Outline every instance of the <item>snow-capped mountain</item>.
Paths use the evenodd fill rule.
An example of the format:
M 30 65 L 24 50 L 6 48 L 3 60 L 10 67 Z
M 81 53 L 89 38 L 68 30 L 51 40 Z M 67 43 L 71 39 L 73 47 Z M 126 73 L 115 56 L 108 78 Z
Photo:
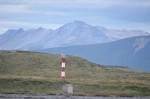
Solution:
M 8 50 L 12 50 L 21 49 L 26 50 L 30 47 L 37 43 L 46 37 L 46 36 L 51 34 L 52 32 L 52 30 L 44 29 L 40 27 L 41 28 L 36 29 L 32 29 L 25 31 L 23 29 L 13 30 L 9 30 L 5 33 L 0 36 L 0 49 Z
M 79 21 L 74 21 L 74 22 L 66 24 L 63 26 L 59 28 L 54 31 L 53 31 L 52 35 L 47 36 L 47 37 L 37 44 L 36 43 L 35 47 L 39 45 L 39 44 L 42 45 L 43 48 L 58 47 L 74 45 L 82 45 L 93 44 L 107 42 L 109 41 L 107 36 L 105 34 L 94 27 L 87 24 L 83 22 Z
M 142 31 L 138 31 L 134 30 L 133 31 L 121 30 L 117 30 L 107 29 L 103 27 L 97 26 L 92 26 L 85 23 L 81 21 L 74 21 L 70 23 L 68 23 L 59 28 L 55 30 L 41 28 L 41 27 L 37 29 L 30 29 L 26 31 L 25 31 L 21 28 L 17 30 L 13 30 L 11 29 L 5 32 L 4 34 L 0 35 L 0 49 L 3 50 L 21 50 L 40 49 L 56 47 L 61 47 L 73 45 L 84 45 L 93 44 L 110 42 L 112 41 L 130 37 L 137 36 L 149 35 L 150 33 Z
M 101 31 L 106 34 L 107 38 L 108 37 L 110 41 L 113 41 L 122 39 L 136 36 L 143 36 L 150 35 L 150 33 L 148 32 L 147 32 L 140 30 L 128 30 L 124 29 L 120 30 L 112 29 L 107 29 L 103 27 L 97 26 L 95 27 Z

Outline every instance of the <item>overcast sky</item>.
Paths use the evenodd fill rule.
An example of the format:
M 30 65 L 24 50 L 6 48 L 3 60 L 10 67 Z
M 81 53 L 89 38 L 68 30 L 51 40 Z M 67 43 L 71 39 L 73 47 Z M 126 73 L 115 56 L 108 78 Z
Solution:
M 75 20 L 83 21 L 88 24 L 95 26 L 97 25 L 99 26 L 103 26 L 107 28 L 113 29 L 142 30 L 150 32 L 150 0 L 0 0 L 0 34 L 4 33 L 6 30 L 11 29 L 16 29 L 23 28 L 24 30 L 41 27 L 49 29 L 55 29 L 69 22 L 73 22 Z

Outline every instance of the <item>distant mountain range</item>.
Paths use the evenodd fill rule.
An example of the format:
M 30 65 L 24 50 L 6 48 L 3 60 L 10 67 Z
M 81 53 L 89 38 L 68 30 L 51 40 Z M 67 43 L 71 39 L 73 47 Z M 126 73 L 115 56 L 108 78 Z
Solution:
M 50 53 L 60 54 L 62 53 L 68 55 L 73 55 L 82 57 L 87 59 L 92 62 L 100 64 L 110 65 L 119 66 L 123 66 L 139 70 L 148 71 L 150 72 L 150 36 L 140 36 L 136 37 L 133 37 L 120 40 L 107 43 L 96 44 L 86 45 L 82 45 L 65 47 L 51 48 L 47 49 L 37 50 L 35 51 Z
M 43 49 L 47 48 L 60 47 L 76 45 L 86 45 L 93 44 L 104 43 L 122 39 L 125 38 L 131 37 L 138 36 L 150 35 L 150 33 L 139 30 L 129 30 L 131 31 L 125 30 L 119 30 L 107 29 L 104 27 L 96 26 L 92 26 L 85 23 L 81 21 L 77 21 L 75 20 L 74 22 L 68 23 L 57 29 L 56 30 L 40 28 L 36 29 L 30 29 L 25 31 L 21 28 L 17 30 L 10 29 L 0 36 L 0 49 L 3 50 L 26 50 Z
M 36 29 L 30 29 L 25 31 L 21 28 L 17 30 L 10 29 L 1 35 L 0 36 L 0 50 L 20 50 L 37 51 L 51 53 L 60 53 L 80 56 L 98 64 L 126 66 L 136 69 L 150 71 L 150 52 L 149 54 L 150 48 L 150 33 L 140 30 L 127 30 L 123 29 L 123 30 L 108 29 L 104 27 L 98 26 L 92 26 L 85 23 L 81 21 L 74 21 L 70 23 L 68 23 L 55 30 L 49 29 L 40 28 Z

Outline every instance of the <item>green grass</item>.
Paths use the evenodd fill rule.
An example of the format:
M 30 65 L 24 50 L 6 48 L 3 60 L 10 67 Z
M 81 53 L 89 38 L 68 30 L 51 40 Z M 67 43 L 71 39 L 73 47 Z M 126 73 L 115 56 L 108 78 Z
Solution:
M 3 93 L 19 93 L 34 94 L 32 93 L 39 94 L 56 94 L 58 91 L 60 94 L 60 90 L 61 88 L 63 83 L 59 81 L 49 81 L 43 80 L 23 79 L 10 79 L 2 78 L 4 79 L 0 79 L 0 91 Z M 49 90 L 50 89 L 52 90 Z
M 73 95 L 93 95 L 100 96 L 98 95 L 107 96 L 150 96 L 150 73 L 138 72 L 129 72 L 121 70 L 115 69 L 116 68 L 108 69 L 101 65 L 96 64 L 89 62 L 86 60 L 78 57 L 70 56 L 66 56 L 67 60 L 66 65 L 66 80 L 65 82 L 61 81 L 60 77 L 61 65 L 60 55 L 45 54 L 41 53 L 25 52 L 21 51 L 13 52 L 5 51 L 1 51 L 0 54 L 0 93 L 12 93 L 35 94 L 62 94 L 62 85 L 65 83 L 70 83 L 72 84 L 74 88 L 73 93 L 74 91 Z

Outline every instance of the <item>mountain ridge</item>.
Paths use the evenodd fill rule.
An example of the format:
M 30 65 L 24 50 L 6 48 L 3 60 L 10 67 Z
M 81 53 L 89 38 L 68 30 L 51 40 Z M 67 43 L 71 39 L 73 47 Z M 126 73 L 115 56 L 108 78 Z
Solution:
M 135 37 L 127 38 L 121 40 L 105 43 L 96 44 L 86 45 L 81 45 L 64 47 L 52 48 L 47 49 L 35 50 L 36 51 L 50 53 L 59 54 L 63 53 L 67 55 L 73 55 L 82 57 L 92 62 L 99 64 L 110 65 L 119 66 L 123 66 L 139 70 L 150 71 L 150 66 L 149 68 L 150 60 L 150 56 L 149 52 L 150 48 L 150 36 L 139 36 Z
M 125 30 L 114 30 L 108 29 L 104 27 L 96 26 L 92 26 L 81 21 L 79 21 L 75 20 L 75 21 L 65 24 L 57 29 L 54 30 L 50 29 L 45 29 L 41 27 L 40 27 L 36 29 L 32 29 L 26 30 L 26 31 L 21 28 L 17 30 L 14 30 L 10 29 L 0 36 L 0 49 L 3 50 L 20 50 L 39 49 L 46 48 L 61 47 L 75 45 L 86 45 L 91 44 L 104 43 L 113 41 L 121 39 L 135 36 L 150 35 L 150 33 L 142 31 L 136 30 L 129 31 Z

